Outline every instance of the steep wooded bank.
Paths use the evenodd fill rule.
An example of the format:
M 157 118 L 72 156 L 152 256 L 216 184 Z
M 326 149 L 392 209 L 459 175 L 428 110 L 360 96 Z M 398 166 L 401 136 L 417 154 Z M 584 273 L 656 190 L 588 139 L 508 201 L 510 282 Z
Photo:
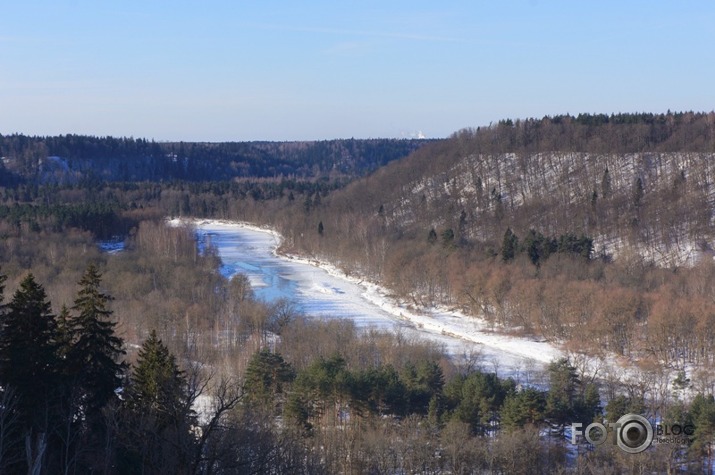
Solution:
M 412 236 L 426 235 L 433 228 L 438 232 L 452 230 L 456 240 L 464 244 L 485 243 L 498 248 L 507 227 L 523 237 L 531 228 L 546 235 L 583 234 L 594 238 L 596 253 L 611 254 L 627 243 L 658 264 L 679 265 L 692 256 L 687 251 L 708 247 L 715 203 L 715 114 L 672 115 L 665 116 L 599 116 L 559 117 L 548 120 L 504 121 L 491 128 L 460 131 L 448 141 L 432 145 L 384 168 L 331 197 L 329 207 L 341 220 L 328 227 L 336 234 L 345 231 L 345 215 L 355 215 L 357 221 L 368 216 L 388 233 Z M 345 236 L 355 235 L 348 229 Z
M 314 196 L 299 201 L 287 213 L 275 208 L 270 215 L 246 205 L 246 215 L 270 221 L 286 235 L 286 246 L 340 263 L 345 268 L 383 281 L 408 300 L 424 304 L 446 303 L 509 328 L 532 332 L 594 352 L 605 350 L 645 360 L 651 358 L 681 368 L 687 361 L 710 366 L 715 338 L 711 330 L 715 315 L 715 270 L 710 253 L 715 235 L 712 222 L 715 203 L 715 149 L 713 145 L 715 114 L 690 114 L 557 117 L 538 121 L 505 121 L 485 129 L 463 131 L 444 142 L 429 145 L 326 197 Z
M 711 222 L 715 205 L 715 153 L 636 153 L 623 155 L 576 152 L 480 154 L 470 153 L 454 163 L 418 176 L 411 176 L 405 168 L 420 169 L 416 161 L 428 152 L 414 154 L 415 161 L 405 161 L 384 170 L 334 196 L 330 205 L 342 210 L 341 214 L 370 215 L 389 232 L 417 236 L 435 229 L 438 233 L 452 230 L 455 239 L 463 244 L 481 243 L 491 244 L 497 249 L 507 227 L 522 237 L 533 229 L 545 235 L 583 234 L 593 238 L 596 255 L 612 255 L 629 246 L 658 264 L 668 266 L 694 262 L 696 251 L 709 249 L 712 236 Z M 445 155 L 430 158 L 440 163 Z

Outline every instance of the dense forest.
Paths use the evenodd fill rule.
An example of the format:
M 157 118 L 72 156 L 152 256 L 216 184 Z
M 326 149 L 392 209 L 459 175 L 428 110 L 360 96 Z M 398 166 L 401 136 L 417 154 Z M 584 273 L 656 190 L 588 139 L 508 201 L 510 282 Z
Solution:
M 0 473 L 638 473 L 712 470 L 715 427 L 715 332 L 714 191 L 715 113 L 670 113 L 566 116 L 501 121 L 484 128 L 463 130 L 444 141 L 336 141 L 309 143 L 158 144 L 140 139 L 0 136 L 0 266 L 4 295 L 0 312 Z M 434 345 L 376 331 L 360 332 L 350 322 L 318 321 L 299 314 L 289 301 L 259 302 L 245 276 L 221 277 L 218 257 L 210 248 L 199 253 L 193 228 L 166 226 L 166 217 L 214 217 L 270 225 L 285 236 L 282 251 L 331 261 L 348 273 L 384 283 L 404 305 L 418 308 L 444 304 L 471 318 L 484 318 L 495 331 L 512 332 L 547 340 L 564 349 L 570 358 L 555 361 L 540 374 L 501 379 L 475 356 L 459 362 Z M 570 422 L 613 421 L 629 411 L 662 421 L 696 426 L 689 445 L 657 445 L 639 455 L 625 454 L 613 446 L 570 446 L 563 441 Z M 97 240 L 124 240 L 124 252 L 102 253 Z
M 308 142 L 163 143 L 141 139 L 68 135 L 49 137 L 15 135 L 0 136 L 0 156 L 3 162 L 0 172 L 0 179 L 31 184 L 74 184 L 82 182 L 123 181 L 224 181 L 236 178 L 254 178 L 345 179 L 363 175 L 404 156 L 430 141 L 423 140 L 370 139 L 366 140 L 340 140 Z

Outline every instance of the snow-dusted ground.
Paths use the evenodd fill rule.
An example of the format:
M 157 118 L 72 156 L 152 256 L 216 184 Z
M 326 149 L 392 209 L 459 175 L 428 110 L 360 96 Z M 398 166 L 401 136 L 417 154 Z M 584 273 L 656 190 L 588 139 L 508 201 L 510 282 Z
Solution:
M 503 376 L 517 376 L 522 380 L 527 380 L 543 369 L 543 365 L 561 356 L 563 352 L 546 342 L 489 332 L 485 321 L 443 308 L 412 310 L 389 296 L 389 291 L 378 284 L 347 276 L 341 271 L 328 263 L 280 255 L 276 251 L 282 238 L 277 233 L 244 223 L 210 220 L 197 220 L 192 223 L 196 229 L 200 245 L 209 244 L 216 248 L 223 263 L 221 272 L 229 278 L 239 272 L 247 275 L 257 295 L 266 300 L 286 297 L 308 316 L 323 318 L 350 318 L 360 328 L 374 327 L 429 339 L 443 344 L 451 355 L 458 357 L 468 354 L 479 354 L 483 366 Z

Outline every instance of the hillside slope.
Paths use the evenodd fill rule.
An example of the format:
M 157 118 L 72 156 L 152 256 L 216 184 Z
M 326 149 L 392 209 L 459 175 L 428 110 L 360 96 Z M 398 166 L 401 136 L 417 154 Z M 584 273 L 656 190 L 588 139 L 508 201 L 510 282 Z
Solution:
M 715 235 L 713 224 L 715 213 L 715 152 L 713 128 L 715 114 L 700 114 L 676 122 L 673 116 L 656 117 L 651 125 L 638 122 L 617 127 L 610 124 L 593 124 L 572 120 L 567 128 L 563 118 L 538 123 L 539 134 L 531 134 L 547 139 L 516 142 L 509 137 L 526 134 L 533 123 L 503 123 L 487 129 L 461 131 L 445 142 L 432 144 L 333 195 L 331 205 L 344 212 L 370 216 L 392 234 L 426 236 L 432 228 L 438 233 L 451 229 L 460 244 L 485 244 L 498 248 L 507 227 L 522 237 L 532 229 L 550 237 L 569 233 L 587 235 L 594 239 L 595 255 L 615 255 L 628 247 L 662 266 L 693 264 L 699 252 L 711 249 Z M 660 141 L 648 141 L 661 121 L 667 123 L 670 118 L 674 122 L 668 133 L 660 135 Z M 621 139 L 612 143 L 612 150 L 597 150 L 615 133 Z M 698 137 L 678 150 L 673 149 L 682 136 Z
M 388 224 L 401 230 L 453 229 L 465 241 L 497 241 L 508 226 L 521 236 L 533 228 L 546 235 L 573 233 L 594 237 L 596 254 L 615 254 L 629 244 L 661 265 L 692 264 L 696 249 L 707 250 L 714 239 L 712 222 L 715 205 L 715 153 L 637 153 L 624 155 L 556 152 L 531 154 L 468 155 L 444 171 L 414 179 L 395 187 L 377 185 L 376 189 L 393 189 L 396 193 L 384 197 L 381 204 Z

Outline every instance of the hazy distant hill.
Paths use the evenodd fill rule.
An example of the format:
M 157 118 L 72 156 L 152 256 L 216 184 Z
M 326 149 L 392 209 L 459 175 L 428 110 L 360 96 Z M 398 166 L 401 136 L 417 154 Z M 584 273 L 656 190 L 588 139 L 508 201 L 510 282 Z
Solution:
M 205 181 L 227 180 L 239 177 L 262 178 L 289 177 L 303 179 L 314 179 L 328 177 L 351 178 L 364 175 L 394 160 L 405 156 L 429 141 L 422 140 L 373 139 L 365 140 L 352 139 L 308 142 L 159 143 L 142 139 L 69 135 L 53 137 L 30 137 L 18 134 L 0 137 L 0 156 L 2 160 L 0 179 L 4 182 L 22 180 L 45 183 L 74 183 L 83 179 L 110 181 L 170 181 L 174 180 Z

